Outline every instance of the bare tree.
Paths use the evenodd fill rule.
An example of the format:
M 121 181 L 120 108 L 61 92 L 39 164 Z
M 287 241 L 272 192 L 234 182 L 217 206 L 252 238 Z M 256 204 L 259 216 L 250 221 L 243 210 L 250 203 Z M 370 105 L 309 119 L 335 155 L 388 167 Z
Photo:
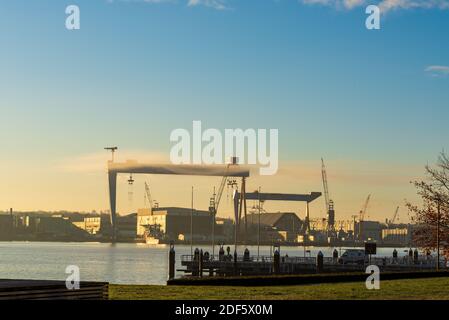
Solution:
M 405 203 L 412 214 L 413 219 L 416 224 L 416 228 L 413 235 L 414 242 L 417 246 L 426 250 L 434 250 L 439 248 L 446 257 L 449 258 L 449 158 L 443 151 L 439 156 L 436 166 L 431 166 L 427 165 L 425 168 L 426 172 L 426 179 L 422 181 L 412 181 L 417 190 L 417 194 L 421 197 L 422 202 L 421 207 L 410 203 Z

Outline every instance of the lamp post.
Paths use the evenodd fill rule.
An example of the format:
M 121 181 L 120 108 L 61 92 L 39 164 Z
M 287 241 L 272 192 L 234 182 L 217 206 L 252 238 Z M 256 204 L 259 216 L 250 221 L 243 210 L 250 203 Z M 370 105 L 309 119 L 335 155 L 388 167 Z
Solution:
M 437 259 L 436 270 L 439 271 L 440 252 L 440 198 L 438 198 L 437 207 L 437 230 L 436 234 L 437 248 Z
M 260 193 L 261 189 L 259 186 L 258 193 L 258 241 L 257 256 L 257 260 L 259 260 L 260 246 L 260 220 L 261 210 Z
M 191 190 L 191 208 L 190 225 L 190 249 L 192 257 L 193 255 L 193 210 L 194 212 L 193 205 L 194 205 L 193 200 L 193 195 L 194 189 L 192 185 Z

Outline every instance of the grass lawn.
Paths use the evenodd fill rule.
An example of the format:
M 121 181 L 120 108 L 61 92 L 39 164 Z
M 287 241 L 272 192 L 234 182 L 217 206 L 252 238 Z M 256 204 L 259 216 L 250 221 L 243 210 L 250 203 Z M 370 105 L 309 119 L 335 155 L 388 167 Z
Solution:
M 283 286 L 251 287 L 240 287 L 222 286 L 218 287 L 208 286 L 168 286 L 146 285 L 110 285 L 110 299 L 183 299 L 187 300 L 206 299 L 274 299 L 313 300 L 336 299 L 416 299 L 420 300 L 429 299 L 442 299 L 449 300 L 449 278 L 428 278 L 424 279 L 380 281 L 380 290 L 367 290 L 364 282 L 350 283 L 321 284 Z

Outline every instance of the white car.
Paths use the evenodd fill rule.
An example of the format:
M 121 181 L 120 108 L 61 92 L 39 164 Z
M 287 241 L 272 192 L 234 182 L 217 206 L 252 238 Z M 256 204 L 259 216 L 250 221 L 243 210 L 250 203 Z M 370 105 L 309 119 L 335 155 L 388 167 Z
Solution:
M 365 251 L 362 249 L 348 249 L 339 257 L 338 262 L 341 264 L 363 264 L 367 262 L 368 258 L 365 254 Z

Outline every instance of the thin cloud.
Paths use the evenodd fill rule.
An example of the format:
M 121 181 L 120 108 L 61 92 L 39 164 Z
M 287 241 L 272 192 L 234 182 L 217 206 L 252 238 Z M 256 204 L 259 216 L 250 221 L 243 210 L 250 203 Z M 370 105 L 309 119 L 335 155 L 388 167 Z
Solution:
M 140 2 L 152 4 L 172 3 L 176 3 L 178 1 L 176 0 L 107 0 L 108 3 L 120 2 L 135 3 L 140 3 Z
M 350 10 L 371 4 L 376 4 L 380 9 L 382 13 L 384 13 L 395 10 L 426 9 L 435 9 L 444 10 L 449 9 L 449 0 L 383 0 L 379 1 L 357 0 L 297 0 L 301 3 L 307 5 L 318 5 L 332 7 L 341 10 Z M 142 2 L 151 4 L 174 3 L 186 3 L 187 6 L 192 7 L 197 7 L 202 6 L 211 8 L 217 10 L 226 10 L 231 9 L 229 6 L 229 0 L 147 0 L 106 0 L 111 3 L 116 2 Z
M 444 10 L 445 9 L 449 9 L 449 0 L 382 0 L 379 5 L 381 9 L 385 11 L 397 9 L 440 9 Z
M 303 4 L 310 5 L 318 5 L 334 7 L 338 9 L 347 9 L 349 10 L 354 8 L 359 7 L 365 4 L 366 0 L 300 0 Z
M 444 10 L 449 9 L 449 0 L 384 0 L 376 2 L 382 13 L 395 10 L 424 9 L 437 9 Z M 372 4 L 376 4 L 365 0 L 300 0 L 303 4 L 310 5 L 320 5 L 331 6 L 339 9 L 343 9 L 350 10 L 365 5 Z
M 225 10 L 230 9 L 228 6 L 228 0 L 186 0 L 182 1 L 174 0 L 106 0 L 110 3 L 117 2 L 127 2 L 132 3 L 141 2 L 151 4 L 160 4 L 169 3 L 176 4 L 180 2 L 185 4 L 190 7 L 195 7 L 202 6 L 207 7 L 218 10 Z
M 194 7 L 195 6 L 204 6 L 212 8 L 218 10 L 224 10 L 229 9 L 228 4 L 227 6 L 227 1 L 223 0 L 189 0 L 188 2 L 188 6 Z
M 426 72 L 433 76 L 448 76 L 449 74 L 449 66 L 436 65 L 432 65 L 425 68 L 425 72 Z

